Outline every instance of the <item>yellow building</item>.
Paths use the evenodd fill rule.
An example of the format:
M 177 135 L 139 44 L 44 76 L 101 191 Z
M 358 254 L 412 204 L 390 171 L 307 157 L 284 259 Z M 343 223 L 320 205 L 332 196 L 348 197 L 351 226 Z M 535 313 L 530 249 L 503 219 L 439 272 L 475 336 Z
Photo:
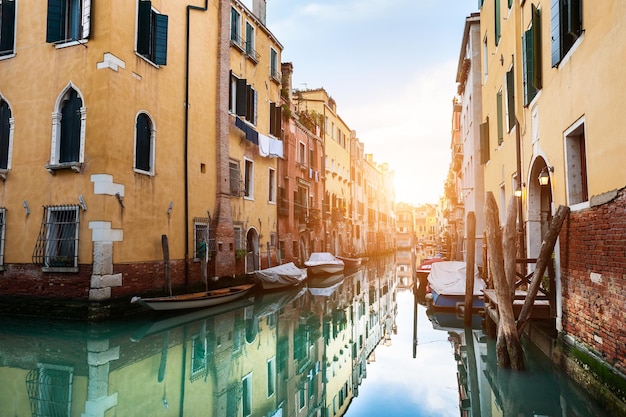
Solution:
M 623 318 L 612 307 L 616 301 L 613 295 L 626 293 L 623 271 L 626 267 L 626 258 L 623 253 L 623 239 L 626 229 L 622 220 L 626 209 L 626 167 L 623 162 L 624 147 L 618 113 L 623 102 L 622 92 L 626 86 L 626 81 L 620 73 L 626 50 L 626 4 L 618 0 L 608 0 L 598 8 L 594 2 L 581 0 L 566 0 L 546 2 L 510 2 L 490 0 L 482 2 L 480 28 L 482 43 L 483 114 L 481 132 L 482 162 L 484 166 L 485 190 L 494 193 L 502 214 L 517 190 L 519 246 L 522 258 L 537 258 L 551 219 L 559 205 L 571 209 L 554 252 L 556 267 L 554 294 L 556 312 L 554 326 L 568 341 L 586 350 L 587 361 L 608 363 L 622 372 L 626 367 L 625 355 L 617 355 L 612 347 L 624 344 Z
M 271 104 L 279 101 L 281 46 L 264 25 L 265 1 L 256 0 L 252 12 L 237 1 L 218 1 L 197 6 L 161 1 L 141 0 L 92 6 L 90 0 L 49 2 L 47 7 L 29 0 L 2 2 L 2 33 L 0 59 L 0 269 L 8 285 L 0 284 L 0 296 L 16 296 L 101 301 L 164 289 L 163 266 L 165 240 L 168 244 L 171 276 L 174 287 L 200 284 L 202 275 L 231 276 L 236 272 L 236 249 L 246 247 L 242 240 L 248 237 L 252 267 L 259 268 L 261 245 L 271 244 L 276 228 L 276 157 L 280 155 L 280 108 Z M 259 145 L 245 140 L 250 131 L 262 138 Z M 242 177 L 233 175 L 235 161 Z M 272 150 L 260 147 L 271 143 Z
M 351 164 L 350 153 L 350 143 L 352 131 L 339 115 L 335 100 L 322 88 L 309 90 L 297 91 L 294 96 L 294 100 L 299 111 L 314 115 L 316 120 L 321 120 L 322 130 L 321 135 L 325 149 L 325 200 L 325 217 L 328 221 L 326 226 L 327 250 L 338 255 L 348 254 L 351 249 L 351 228 L 348 222 L 348 205 L 351 200 L 350 171 Z
M 235 230 L 235 249 L 239 254 L 245 252 L 245 271 L 250 272 L 267 266 L 268 262 L 275 265 L 277 245 L 277 157 L 283 156 L 282 136 L 281 77 L 280 55 L 283 47 L 265 25 L 265 0 L 254 1 L 254 11 L 248 10 L 242 2 L 233 0 L 231 8 L 230 31 L 230 85 L 229 108 L 230 115 L 229 164 L 232 218 Z

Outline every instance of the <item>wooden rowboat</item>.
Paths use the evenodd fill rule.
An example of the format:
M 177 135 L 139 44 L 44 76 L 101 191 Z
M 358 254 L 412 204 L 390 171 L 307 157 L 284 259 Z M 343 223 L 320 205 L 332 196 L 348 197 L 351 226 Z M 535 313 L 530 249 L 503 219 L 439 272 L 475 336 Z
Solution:
M 150 298 L 133 297 L 130 303 L 138 303 L 146 306 L 154 310 L 162 311 L 173 310 L 182 310 L 187 309 L 204 308 L 226 303 L 233 301 L 247 294 L 256 284 L 243 284 L 241 285 L 194 293 L 187 294 Z

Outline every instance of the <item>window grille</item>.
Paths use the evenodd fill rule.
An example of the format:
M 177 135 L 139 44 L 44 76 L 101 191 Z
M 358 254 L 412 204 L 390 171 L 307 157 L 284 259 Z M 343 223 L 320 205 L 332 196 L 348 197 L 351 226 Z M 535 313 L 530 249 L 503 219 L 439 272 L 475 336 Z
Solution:
M 71 398 L 73 378 L 73 368 L 69 367 L 53 365 L 39 365 L 37 369 L 30 370 L 26 378 L 26 383 L 28 395 L 30 402 L 32 417 L 41 417 L 48 416 L 61 417 L 70 416 L 71 406 Z
M 239 226 L 235 226 L 234 229 L 234 238 L 235 250 L 239 250 L 244 249 L 243 244 L 243 231 L 241 227 Z
M 214 230 L 210 227 L 210 218 L 194 218 L 194 258 L 201 259 L 208 256 L 210 259 L 210 253 L 216 252 L 216 243 Z
M 33 252 L 32 259 L 34 264 L 44 267 L 78 268 L 78 241 L 79 223 L 78 206 L 71 205 L 61 206 L 44 206 L 42 222 L 38 239 Z
M 232 162 L 232 160 L 229 164 L 230 172 L 229 179 L 230 177 L 230 194 L 233 196 L 241 196 L 241 191 L 242 191 L 240 171 L 238 162 Z

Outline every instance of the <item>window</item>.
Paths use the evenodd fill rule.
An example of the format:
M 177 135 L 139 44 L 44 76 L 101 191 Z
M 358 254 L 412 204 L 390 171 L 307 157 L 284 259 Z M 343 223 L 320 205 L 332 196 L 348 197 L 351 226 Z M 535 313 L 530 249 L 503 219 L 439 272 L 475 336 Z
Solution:
M 255 49 L 255 28 L 250 22 L 246 22 L 246 32 L 245 51 L 246 55 L 251 58 L 255 61 L 258 61 L 258 55 Z
M 235 227 L 234 225 L 234 240 L 235 250 L 239 250 L 244 249 L 243 242 L 243 230 L 241 226 L 236 225 Z
M 241 189 L 240 188 L 240 172 L 239 163 L 236 161 L 229 161 L 230 183 L 230 195 L 239 197 Z
M 244 196 L 249 199 L 254 199 L 254 165 L 253 161 L 247 159 L 245 160 L 244 179 Z
M 273 48 L 270 48 L 270 75 L 271 79 L 276 80 L 274 81 L 280 82 L 280 74 L 278 68 L 278 55 L 277 51 Z
M 0 270 L 2 270 L 4 263 L 4 255 L 5 239 L 6 217 L 6 207 L 0 207 Z
M 202 378 L 207 374 L 207 363 L 209 355 L 208 356 L 207 342 L 206 337 L 194 336 L 192 339 L 191 362 L 191 374 L 190 378 L 191 382 L 193 382 Z
M 257 114 L 257 94 L 253 87 L 247 84 L 247 80 L 238 78 L 231 74 L 231 80 L 229 92 L 229 110 L 234 113 L 255 125 L 257 122 L 256 118 Z
M 243 416 L 245 417 L 251 415 L 252 411 L 252 378 L 251 374 L 247 374 L 242 380 L 242 400 Z
M 137 53 L 157 65 L 166 65 L 167 61 L 168 20 L 168 16 L 158 13 L 152 9 L 151 1 L 141 0 L 139 2 L 137 26 Z
M 274 357 L 267 360 L 267 396 L 268 398 L 274 395 L 276 387 L 276 358 Z
M 231 42 L 237 45 L 241 45 L 241 16 L 238 10 L 233 7 L 231 9 L 231 19 L 230 36 Z
M 0 175 L 4 175 L 11 167 L 11 163 L 12 143 L 14 127 L 14 122 L 9 104 L 4 100 L 0 98 Z
M 574 205 L 588 201 L 587 167 L 586 160 L 586 150 L 585 127 L 584 120 L 578 122 L 566 132 L 565 137 L 566 165 L 568 205 Z
M 495 23 L 494 30 L 495 35 L 494 38 L 496 47 L 498 45 L 501 38 L 501 13 L 500 0 L 495 0 L 494 3 L 494 16 L 495 20 L 494 25 Z
M 50 162 L 47 168 L 50 170 L 66 168 L 71 168 L 78 171 L 84 157 L 83 152 L 84 146 L 86 119 L 86 109 L 83 105 L 81 97 L 77 90 L 70 84 L 57 102 L 56 110 L 52 115 L 53 124 L 52 127 L 52 141 Z
M 276 203 L 276 170 L 273 168 L 269 168 L 268 177 L 268 201 L 271 203 Z
M 303 142 L 299 142 L 298 149 L 298 162 L 303 165 L 307 164 L 306 163 L 306 146 Z
M 532 26 L 524 33 L 523 40 L 523 63 L 524 75 L 523 79 L 524 85 L 524 104 L 528 105 L 536 95 L 538 90 L 542 87 L 542 78 L 541 41 L 540 12 L 533 3 L 531 7 L 532 11 Z
M 33 263 L 41 266 L 45 268 L 69 268 L 74 269 L 77 273 L 78 263 L 79 206 L 44 206 L 43 218 L 39 236 L 33 254 Z
M 270 103 L 270 134 L 277 138 L 282 138 L 282 126 L 281 122 L 282 118 L 282 107 L 274 103 Z
M 496 100 L 497 112 L 497 127 L 498 141 L 498 145 L 501 145 L 503 142 L 503 106 L 502 89 L 497 94 Z
M 199 260 L 202 259 L 209 260 L 211 252 L 216 252 L 216 247 L 215 234 L 210 225 L 210 218 L 198 218 L 194 218 L 194 258 Z
M 15 29 L 16 25 L 15 20 L 15 0 L 0 0 L 0 57 L 15 54 Z
M 486 35 L 483 41 L 483 81 L 486 81 L 488 76 L 488 62 L 489 58 L 488 49 L 488 39 Z
M 147 114 L 142 112 L 138 114 L 136 121 L 135 138 L 135 171 L 151 175 L 154 175 L 154 143 L 155 129 L 153 128 L 153 124 L 150 118 Z
M 583 19 L 582 8 L 582 0 L 551 0 L 551 45 L 552 67 L 557 66 L 569 51 L 583 32 L 582 17 Z
M 506 105 L 507 123 L 507 132 L 511 132 L 516 123 L 515 104 L 515 97 L 514 74 L 514 68 L 512 67 L 506 74 L 506 83 L 507 101 Z
M 89 38 L 90 32 L 91 8 L 91 0 L 48 0 L 46 43 L 61 43 L 73 41 L 80 41 Z
M 29 394 L 29 398 L 33 415 L 63 416 L 70 416 L 72 408 L 73 380 L 73 376 L 74 368 L 65 366 L 49 364 L 38 364 L 36 368 L 29 371 L 26 377 L 26 387 Z

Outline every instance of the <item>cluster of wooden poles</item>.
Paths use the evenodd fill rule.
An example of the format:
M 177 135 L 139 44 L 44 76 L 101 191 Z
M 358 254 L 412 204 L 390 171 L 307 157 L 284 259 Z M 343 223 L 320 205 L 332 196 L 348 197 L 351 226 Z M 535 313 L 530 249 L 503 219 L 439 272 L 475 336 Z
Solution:
M 512 306 L 515 296 L 517 247 L 516 246 L 516 233 L 517 211 L 515 197 L 511 198 L 507 208 L 505 224 L 501 228 L 498 208 L 492 192 L 488 192 L 485 200 L 486 241 L 489 255 L 487 265 L 491 279 L 496 293 L 499 317 L 496 347 L 497 362 L 499 367 L 521 370 L 525 369 L 520 337 L 529 318 L 545 271 L 552 259 L 552 254 L 563 223 L 569 212 L 569 207 L 559 206 L 543 239 L 540 251 L 523 306 L 516 320 Z M 466 288 L 464 325 L 469 326 L 471 322 L 472 303 L 474 283 L 474 273 L 476 220 L 474 212 L 468 212 L 467 221 Z

